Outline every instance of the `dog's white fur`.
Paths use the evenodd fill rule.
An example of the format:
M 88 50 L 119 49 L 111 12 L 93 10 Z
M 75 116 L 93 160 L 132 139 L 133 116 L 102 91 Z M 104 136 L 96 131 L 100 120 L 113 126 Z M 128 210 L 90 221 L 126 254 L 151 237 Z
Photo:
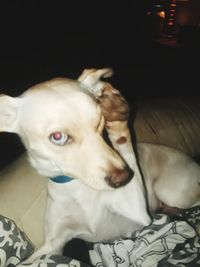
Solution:
M 27 149 L 31 163 L 40 173 L 49 177 L 60 175 L 66 175 L 76 178 L 69 183 L 59 184 L 49 180 L 48 187 L 48 197 L 45 220 L 45 239 L 44 244 L 28 261 L 32 261 L 40 255 L 48 253 L 58 254 L 62 252 L 63 247 L 66 242 L 75 237 L 94 242 L 112 240 L 118 237 L 130 237 L 134 231 L 150 224 L 151 220 L 148 209 L 153 213 L 163 203 L 167 206 L 185 209 L 200 204 L 200 167 L 188 157 L 179 151 L 162 146 L 150 144 L 138 144 L 138 152 L 141 169 L 144 177 L 143 181 L 132 146 L 130 135 L 127 125 L 127 121 L 111 121 L 106 124 L 110 139 L 114 148 L 109 146 L 102 137 L 102 132 L 105 126 L 105 120 L 100 107 L 96 100 L 102 95 L 106 83 L 100 80 L 101 77 L 108 77 L 113 73 L 109 68 L 99 70 L 85 70 L 77 81 L 61 78 L 52 80 L 36 85 L 17 98 L 13 98 L 5 95 L 0 96 L 0 130 L 17 133 L 21 138 Z M 115 189 L 110 186 L 105 177 L 112 177 L 116 186 L 123 180 L 127 180 L 127 163 L 134 172 L 134 176 L 128 184 Z M 50 138 L 51 134 L 58 131 L 67 134 L 69 140 L 63 145 L 55 145 Z M 116 142 L 121 137 L 125 137 L 126 142 Z

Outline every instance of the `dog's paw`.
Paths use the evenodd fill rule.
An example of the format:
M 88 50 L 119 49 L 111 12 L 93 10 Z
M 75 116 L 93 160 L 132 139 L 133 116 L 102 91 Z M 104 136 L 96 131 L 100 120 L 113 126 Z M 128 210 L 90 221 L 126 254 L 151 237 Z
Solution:
M 105 78 L 112 77 L 113 73 L 112 69 L 108 68 L 104 68 L 102 69 L 85 69 L 80 76 L 79 75 L 78 81 L 82 83 L 89 92 L 96 98 L 100 97 L 102 95 L 102 91 L 104 87 L 105 82 L 100 79 Z
M 98 102 L 101 108 L 103 114 L 106 120 L 106 122 L 123 121 L 127 121 L 129 116 L 129 111 L 130 111 L 128 103 L 120 93 L 119 91 L 112 87 L 112 85 L 108 83 L 105 83 L 101 96 L 98 97 Z
M 95 97 L 99 104 L 102 110 L 102 112 L 106 120 L 106 122 L 123 121 L 127 121 L 129 116 L 129 106 L 125 99 L 124 98 L 120 93 L 119 91 L 114 88 L 111 84 L 107 82 L 102 80 L 102 78 L 106 78 L 110 77 L 114 74 L 113 73 L 112 69 L 108 68 L 103 68 L 105 69 L 85 69 L 81 75 L 78 79 L 79 82 L 83 84 L 85 89 L 87 90 Z

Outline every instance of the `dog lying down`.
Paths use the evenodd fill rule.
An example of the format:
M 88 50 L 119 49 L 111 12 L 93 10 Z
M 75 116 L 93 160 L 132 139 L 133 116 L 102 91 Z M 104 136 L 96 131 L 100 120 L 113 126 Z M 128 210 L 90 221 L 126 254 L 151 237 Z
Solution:
M 167 212 L 175 212 L 180 209 L 186 209 L 200 204 L 200 167 L 187 156 L 180 152 L 164 146 L 143 143 L 137 144 L 137 149 L 142 175 L 132 146 L 130 133 L 127 124 L 129 112 L 128 104 L 116 89 L 109 83 L 101 80 L 112 75 L 112 71 L 108 69 L 90 69 L 84 71 L 77 81 L 63 78 L 54 79 L 34 86 L 18 97 L 14 98 L 4 95 L 0 96 L 0 130 L 17 133 L 21 138 L 27 150 L 31 164 L 43 175 L 50 177 L 64 176 L 72 179 L 64 179 L 59 183 L 56 179 L 49 179 L 48 186 L 48 197 L 45 215 L 45 236 L 44 245 L 27 260 L 31 262 L 42 254 L 61 254 L 65 243 L 74 238 L 79 238 L 90 242 L 110 241 L 120 237 L 130 237 L 133 232 L 151 223 L 151 215 L 161 208 Z M 108 145 L 103 138 L 103 130 L 106 129 L 112 146 Z

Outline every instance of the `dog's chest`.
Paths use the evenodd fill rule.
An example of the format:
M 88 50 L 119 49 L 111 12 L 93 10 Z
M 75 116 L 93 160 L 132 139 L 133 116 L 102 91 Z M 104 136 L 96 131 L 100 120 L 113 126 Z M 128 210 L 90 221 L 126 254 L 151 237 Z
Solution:
M 46 213 L 46 218 L 50 224 L 49 227 L 57 224 L 61 226 L 63 231 L 68 231 L 71 236 L 81 238 L 85 240 L 95 242 L 112 240 L 118 237 L 130 237 L 133 231 L 139 227 L 133 222 L 117 213 L 112 211 L 112 197 L 109 203 L 105 202 L 101 192 L 92 189 L 75 180 L 65 184 L 57 184 L 53 182 L 49 183 L 48 191 L 49 195 Z

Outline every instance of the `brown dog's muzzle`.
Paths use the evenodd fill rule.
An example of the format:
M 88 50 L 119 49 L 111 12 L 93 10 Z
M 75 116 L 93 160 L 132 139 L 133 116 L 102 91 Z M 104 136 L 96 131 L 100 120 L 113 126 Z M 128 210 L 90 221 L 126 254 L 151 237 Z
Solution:
M 125 185 L 133 178 L 134 174 L 133 170 L 131 170 L 127 165 L 127 167 L 121 170 L 122 169 L 114 169 L 111 174 L 111 175 L 105 177 L 105 179 L 108 185 L 114 188 L 117 188 Z

